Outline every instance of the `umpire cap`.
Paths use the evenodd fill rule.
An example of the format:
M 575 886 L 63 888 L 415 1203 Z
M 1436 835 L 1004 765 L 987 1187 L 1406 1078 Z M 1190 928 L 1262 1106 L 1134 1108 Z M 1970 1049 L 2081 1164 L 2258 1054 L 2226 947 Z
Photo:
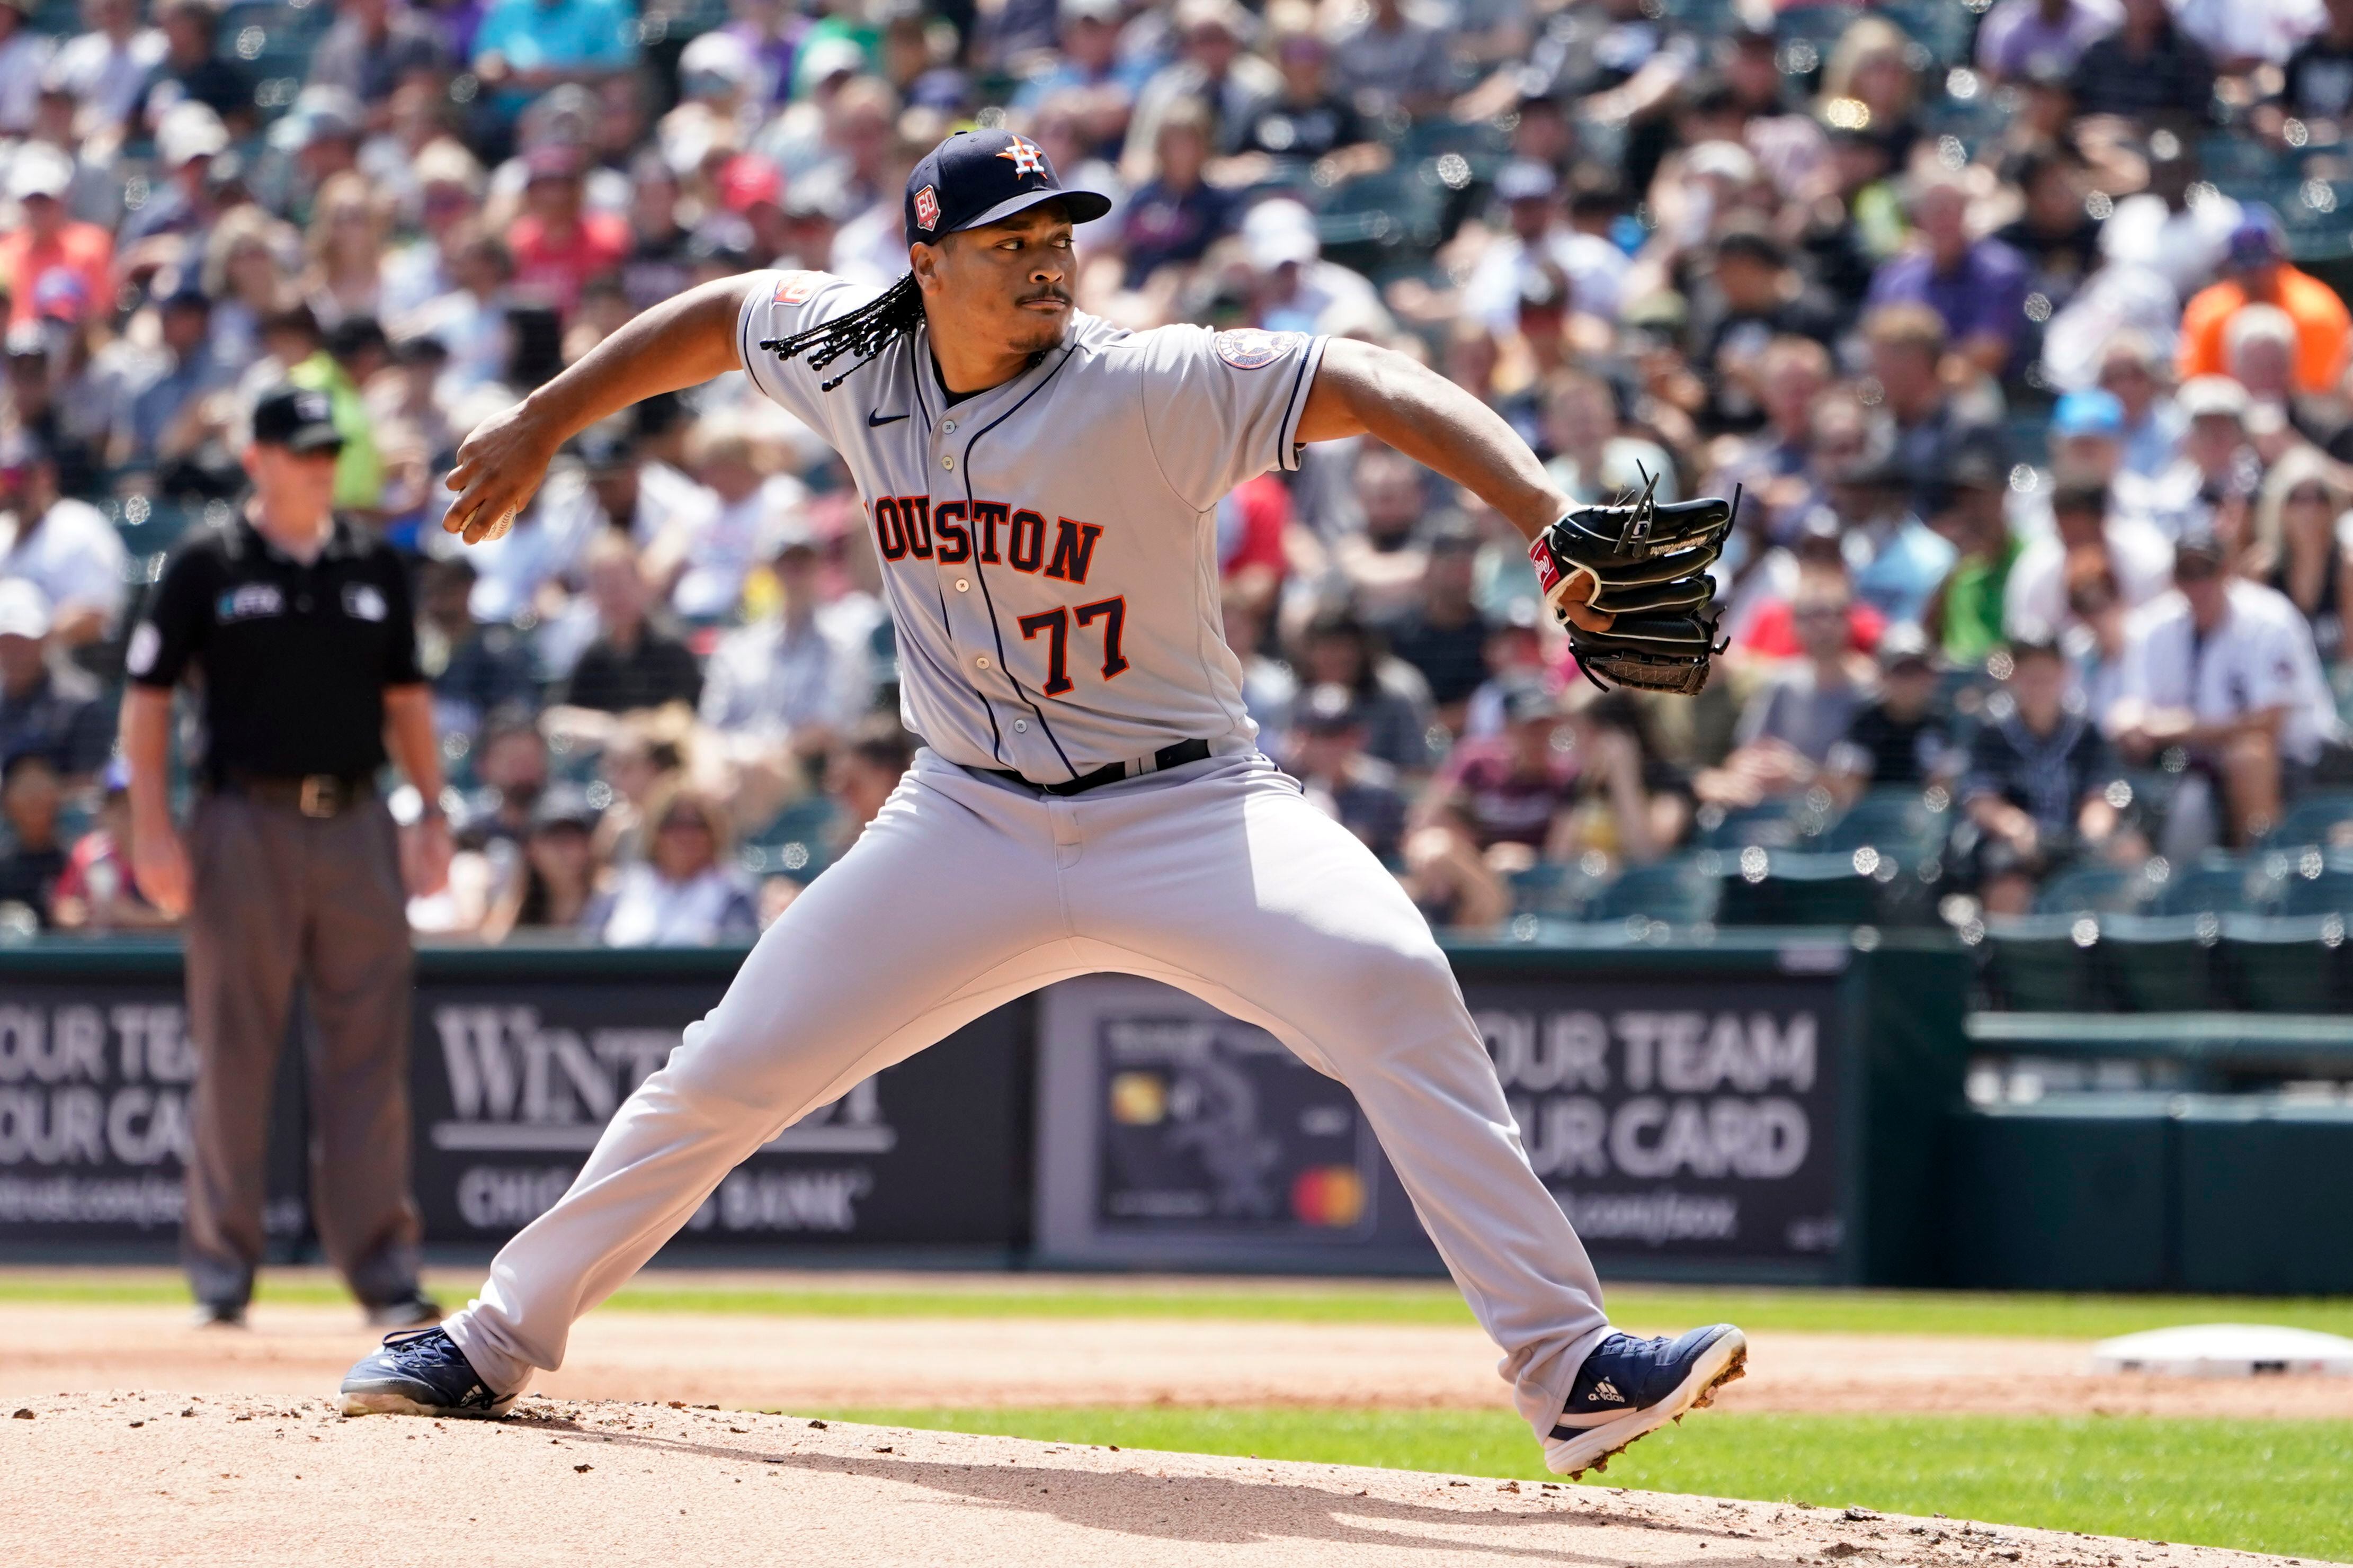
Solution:
M 919 162 L 907 179 L 903 224 L 908 243 L 936 243 L 945 235 L 997 222 L 1048 200 L 1062 200 L 1073 224 L 1091 221 L 1107 215 L 1113 204 L 1100 193 L 1063 188 L 1043 150 L 1019 134 L 998 129 L 953 133 Z
M 265 395 L 255 406 L 252 422 L 252 438 L 255 444 L 279 446 L 299 454 L 340 452 L 344 439 L 332 423 L 331 401 L 325 392 L 283 384 Z

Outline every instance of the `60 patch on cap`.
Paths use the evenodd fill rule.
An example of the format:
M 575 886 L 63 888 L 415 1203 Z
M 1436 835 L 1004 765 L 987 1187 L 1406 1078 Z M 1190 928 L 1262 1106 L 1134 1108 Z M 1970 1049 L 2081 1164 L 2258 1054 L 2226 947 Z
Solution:
M 934 242 L 944 235 L 993 223 L 1049 200 L 1061 200 L 1073 224 L 1091 221 L 1110 211 L 1111 200 L 1096 192 L 1063 188 L 1043 150 L 1023 136 L 1003 130 L 986 130 L 952 134 L 925 156 L 911 174 L 906 186 L 905 227 L 908 243 Z

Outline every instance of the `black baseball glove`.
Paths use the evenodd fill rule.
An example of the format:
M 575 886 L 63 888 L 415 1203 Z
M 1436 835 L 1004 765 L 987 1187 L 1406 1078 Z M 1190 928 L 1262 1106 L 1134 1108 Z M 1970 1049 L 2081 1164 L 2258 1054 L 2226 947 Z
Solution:
M 1709 569 L 1718 558 L 1734 523 L 1738 500 L 1706 499 L 1661 505 L 1648 489 L 1622 504 L 1577 508 L 1557 521 L 1532 543 L 1529 552 L 1548 603 L 1567 628 L 1578 666 L 1595 683 L 1694 695 L 1704 688 L 1713 655 L 1720 651 Z M 1614 617 L 1607 631 L 1586 630 L 1570 620 L 1564 606 L 1574 602 Z

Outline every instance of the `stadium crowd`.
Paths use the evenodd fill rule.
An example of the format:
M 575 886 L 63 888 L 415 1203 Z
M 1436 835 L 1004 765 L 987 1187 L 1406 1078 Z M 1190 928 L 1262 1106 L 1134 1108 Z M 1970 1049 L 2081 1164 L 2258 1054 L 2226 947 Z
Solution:
M 897 725 L 892 637 L 866 518 L 837 458 L 735 374 L 592 428 L 505 539 L 465 551 L 438 531 L 440 481 L 465 431 L 682 286 L 752 268 L 818 268 L 881 286 L 905 270 L 900 191 L 916 158 L 958 124 L 1010 124 L 1117 207 L 1081 234 L 1081 307 L 1135 329 L 1178 320 L 1364 336 L 1422 355 L 1500 411 L 1578 499 L 1743 493 L 1739 527 L 1718 573 L 1730 649 L 1697 700 L 1601 693 L 1577 674 L 1509 525 L 1389 449 L 1337 442 L 1235 490 L 1215 515 L 1226 625 L 1267 750 L 1392 865 L 1434 921 L 1480 928 L 1536 916 L 1707 917 L 1683 897 L 1760 846 L 1805 847 L 1873 809 L 1927 822 L 1926 859 L 1885 862 L 1921 921 L 2027 911 L 2064 875 L 2260 846 L 2296 807 L 2353 780 L 2341 723 L 2353 580 L 2353 386 L 2348 386 L 2353 0 L 1920 0 L 1778 9 L 1759 0 L 707 0 L 155 1 L 0 0 L 0 929 L 154 926 L 126 870 L 113 714 L 124 637 L 175 533 L 229 515 L 252 402 L 285 379 L 327 393 L 343 436 L 337 504 L 407 551 L 462 853 L 448 890 L 411 907 L 420 931 L 686 944 L 752 933 L 857 837 L 918 743 Z

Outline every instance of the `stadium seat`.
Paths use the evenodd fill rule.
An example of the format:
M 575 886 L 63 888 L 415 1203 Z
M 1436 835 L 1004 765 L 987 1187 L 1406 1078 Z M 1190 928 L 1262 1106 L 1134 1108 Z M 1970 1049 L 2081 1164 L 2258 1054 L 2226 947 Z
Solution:
M 1931 796 L 1914 787 L 1873 789 L 1857 801 L 1820 836 L 1818 847 L 1826 851 L 1847 853 L 1867 847 L 1910 861 L 1940 849 L 1951 826 L 1950 796 L 1941 789 Z
M 2279 895 L 2279 913 L 2288 916 L 2347 915 L 2353 912 L 2353 851 L 2321 852 L 2308 847 L 2295 857 Z
M 1734 851 L 1749 847 L 1794 847 L 1806 833 L 1809 805 L 1804 796 L 1791 795 L 1769 799 L 1754 805 L 1728 807 L 1712 803 L 1700 806 L 1696 815 L 1694 843 L 1698 847 Z
M 2223 917 L 2219 952 L 2237 1004 L 2253 1012 L 2318 1014 L 2341 1012 L 2353 994 L 2347 984 L 2353 962 L 2345 941 L 2342 919 L 2240 915 Z
M 2150 884 L 2141 871 L 2105 865 L 2078 866 L 2060 874 L 2038 889 L 2034 906 L 2037 914 L 2055 917 L 2083 914 L 2138 912 L 2147 897 Z
M 2306 796 L 2291 805 L 2263 841 L 2269 847 L 2288 850 L 2308 846 L 2328 847 L 2340 828 L 2353 834 L 2353 792 L 2331 791 Z
M 1846 854 L 1751 848 L 1742 851 L 1724 879 L 1718 919 L 1725 925 L 1851 926 L 1877 920 L 1879 885 L 1871 873 L 1880 862 L 1875 850 Z M 1893 870 L 1892 858 L 1884 862 Z
M 2226 852 L 2211 852 L 2192 865 L 2157 876 L 2163 861 L 2152 862 L 2144 873 L 2153 887 L 2144 907 L 2151 917 L 2251 912 L 2268 900 L 2269 881 L 2260 865 Z
M 1588 921 L 1622 921 L 1638 915 L 1673 925 L 1690 925 L 1715 920 L 1722 889 L 1709 858 L 1693 855 L 1626 868 L 1585 907 Z
M 1992 917 L 1986 920 L 1981 974 L 1992 1002 L 2004 1010 L 2047 1012 L 2104 1011 L 2114 1005 L 2093 951 L 2099 942 L 2098 922 L 2088 915 L 2040 914 L 2022 917 Z
M 2221 919 L 2211 912 L 2174 915 L 2108 915 L 2100 921 L 2100 940 L 2091 951 L 2116 996 L 2131 1011 L 2147 1013 L 2221 1011 L 2232 1005 L 2225 969 L 2219 956 Z

